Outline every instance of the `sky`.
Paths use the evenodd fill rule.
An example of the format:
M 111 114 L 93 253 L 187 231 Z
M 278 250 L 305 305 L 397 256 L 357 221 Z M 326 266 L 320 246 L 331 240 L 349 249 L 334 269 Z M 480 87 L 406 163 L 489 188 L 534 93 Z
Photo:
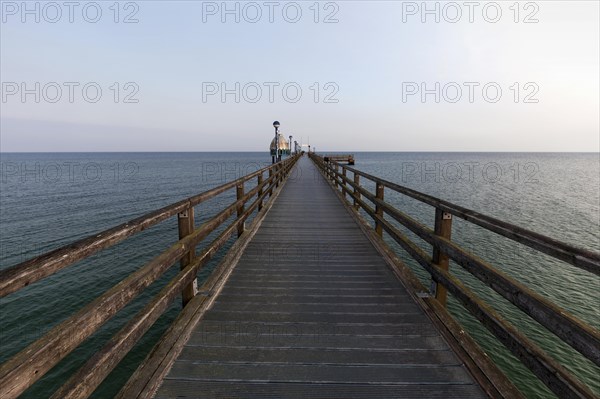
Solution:
M 0 1 L 0 152 L 122 151 L 266 151 L 274 133 L 272 121 L 281 121 L 280 132 L 320 151 L 600 151 L 600 48 L 599 39 L 600 1 L 522 1 L 472 2 L 350 1 L 244 2 L 156 1 L 38 2 Z

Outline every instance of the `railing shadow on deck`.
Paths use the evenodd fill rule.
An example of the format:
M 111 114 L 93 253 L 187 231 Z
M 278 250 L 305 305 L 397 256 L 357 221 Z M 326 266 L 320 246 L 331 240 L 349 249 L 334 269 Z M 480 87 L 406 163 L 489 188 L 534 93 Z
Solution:
M 300 154 L 278 163 L 261 169 L 228 183 L 149 213 L 128 222 L 0 271 L 0 298 L 10 295 L 102 250 L 109 248 L 144 230 L 176 216 L 179 229 L 179 240 L 143 266 L 8 360 L 0 366 L 0 398 L 7 399 L 17 397 L 36 382 L 176 263 L 180 261 L 180 272 L 172 279 L 118 332 L 54 393 L 53 398 L 86 398 L 94 391 L 179 295 L 183 298 L 184 308 L 180 315 L 188 312 L 188 320 L 202 302 L 199 298 L 212 290 L 222 277 L 224 270 L 216 268 L 199 289 L 195 286 L 197 273 L 233 235 L 243 236 L 246 220 L 256 211 L 264 213 L 297 161 Z M 237 199 L 196 229 L 194 221 L 194 206 L 234 189 Z M 207 244 L 196 255 L 196 247 L 207 237 L 221 226 L 233 215 L 237 216 L 213 241 Z M 255 179 L 257 186 L 246 192 L 243 185 Z M 175 335 L 177 326 L 173 326 L 161 339 L 164 344 L 166 334 Z
M 448 267 L 452 260 L 560 339 L 600 367 L 600 332 L 526 286 L 500 271 L 491 264 L 472 254 L 451 240 L 452 218 L 458 217 L 492 232 L 572 265 L 591 275 L 600 275 L 600 254 L 577 248 L 545 236 L 379 178 L 332 160 L 327 160 L 315 154 L 308 154 L 347 205 L 366 226 L 366 220 L 358 215 L 361 209 L 373 219 L 375 236 L 382 237 L 384 232 L 428 272 L 432 280 L 431 294 L 438 306 L 445 307 L 448 292 L 553 392 L 561 398 L 597 398 L 593 391 L 521 331 L 502 317 L 492 306 L 466 286 Z M 433 228 L 424 225 L 386 202 L 384 198 L 385 188 L 434 207 L 435 213 L 435 223 Z M 432 246 L 431 256 L 393 225 L 392 220 L 400 224 Z M 362 178 L 375 185 L 375 193 L 368 191 L 361 183 Z M 408 270 L 414 288 L 420 290 L 424 288 Z

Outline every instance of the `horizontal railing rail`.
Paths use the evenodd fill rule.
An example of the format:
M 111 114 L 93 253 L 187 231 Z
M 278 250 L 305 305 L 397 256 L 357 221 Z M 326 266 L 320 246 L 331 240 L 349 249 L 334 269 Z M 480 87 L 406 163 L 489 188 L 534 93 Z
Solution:
M 355 161 L 354 154 L 323 154 L 325 155 L 321 155 L 323 159 L 327 162 L 327 161 L 346 162 L 350 165 L 354 165 Z
M 130 221 L 85 238 L 0 271 L 0 297 L 3 297 L 24 287 L 45 278 L 78 261 L 110 247 L 124 240 L 165 220 L 212 198 L 258 176 L 262 176 L 267 171 L 272 170 L 274 165 L 271 165 L 235 180 L 189 198 L 169 205 L 141 216 Z
M 579 248 L 518 226 L 477 212 L 443 200 L 371 175 L 348 166 L 343 166 L 344 169 L 397 192 L 456 216 L 503 236 L 561 260 L 600 276 L 600 254 L 585 249 Z
M 184 306 L 197 295 L 196 276 L 198 272 L 237 231 L 238 238 L 244 234 L 246 221 L 256 210 L 261 211 L 290 172 L 300 154 L 286 160 L 264 168 L 233 181 L 152 212 L 128 222 L 1 271 L 0 276 L 0 294 L 5 296 L 18 291 L 29 285 L 134 235 L 173 216 L 178 215 L 179 240 L 160 254 L 87 305 L 53 328 L 0 366 L 0 398 L 15 398 L 31 386 L 162 275 L 179 260 L 181 271 L 174 277 L 118 332 L 77 371 L 52 397 L 57 398 L 86 398 L 92 393 L 163 313 L 178 295 L 182 295 Z M 235 188 L 236 200 L 198 227 L 194 226 L 194 206 Z M 196 256 L 195 249 L 201 242 L 233 216 L 237 216 L 220 234 Z M 244 184 L 256 178 L 258 183 L 250 190 L 245 193 Z
M 456 216 L 500 235 L 566 262 L 598 276 L 600 269 L 600 254 L 575 247 L 503 221 L 387 181 L 332 160 L 327 162 L 320 156 L 310 154 L 311 158 L 347 202 L 356 212 L 361 209 L 374 220 L 376 234 L 381 237 L 384 231 L 432 276 L 434 297 L 445 306 L 448 291 L 550 389 L 560 397 L 595 397 L 593 392 L 546 352 L 506 320 L 448 270 L 449 260 L 452 260 L 537 322 L 598 366 L 600 366 L 600 332 L 526 286 L 498 270 L 494 266 L 459 246 L 451 240 L 452 216 Z M 384 200 L 384 187 L 434 207 L 435 211 L 435 227 L 430 228 L 413 219 Z M 428 254 L 390 223 L 386 215 L 432 246 L 432 255 Z M 375 192 L 369 192 L 361 182 L 361 177 L 375 184 Z M 352 178 L 347 177 L 350 171 Z

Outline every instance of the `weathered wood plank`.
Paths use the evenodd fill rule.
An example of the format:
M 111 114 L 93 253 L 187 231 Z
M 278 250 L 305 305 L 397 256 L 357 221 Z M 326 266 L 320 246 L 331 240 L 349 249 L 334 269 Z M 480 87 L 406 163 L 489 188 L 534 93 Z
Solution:
M 176 380 L 166 380 L 155 399 L 163 399 L 172 398 L 179 394 L 181 398 L 193 399 L 237 399 L 246 398 L 279 399 L 283 398 L 294 399 L 307 399 L 307 393 L 314 398 L 348 399 L 361 398 L 396 399 L 466 399 L 481 398 L 481 393 L 478 387 L 471 385 L 455 385 L 450 388 L 438 385 L 420 385 L 415 384 L 407 385 L 341 384 L 336 385 L 315 383 L 298 383 L 294 384 L 270 382 L 262 383 L 247 383 L 241 382 L 234 384 L 227 382 L 220 382 L 188 381 L 184 384 Z
M 224 358 L 230 362 L 251 364 L 256 362 L 272 364 L 301 364 L 305 365 L 316 364 L 361 365 L 365 366 L 392 365 L 403 364 L 409 366 L 457 366 L 461 364 L 450 350 L 396 350 L 392 351 L 361 349 L 357 348 L 350 350 L 311 348 L 249 347 L 222 345 L 220 346 L 186 346 L 179 357 L 178 361 L 203 362 L 207 363 L 222 362 Z
M 442 385 L 451 385 L 472 384 L 472 379 L 462 366 L 446 366 L 420 367 L 401 365 L 396 364 L 383 366 L 358 366 L 317 364 L 303 365 L 287 363 L 283 364 L 255 363 L 249 364 L 203 363 L 178 361 L 174 364 L 171 373 L 166 379 L 175 379 L 181 381 L 228 381 L 232 383 L 238 382 L 269 382 L 306 383 L 355 384 L 360 383 L 396 385 L 413 384 L 425 385 L 429 384 Z

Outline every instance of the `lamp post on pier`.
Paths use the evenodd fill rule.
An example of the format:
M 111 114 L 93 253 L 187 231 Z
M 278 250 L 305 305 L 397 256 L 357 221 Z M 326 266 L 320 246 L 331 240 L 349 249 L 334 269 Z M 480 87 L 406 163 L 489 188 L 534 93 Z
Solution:
M 272 158 L 272 162 L 273 164 L 279 161 L 279 150 L 278 129 L 280 125 L 279 121 L 275 121 L 274 120 L 273 125 L 275 129 L 275 153 L 273 157 Z
M 292 137 L 294 136 L 290 135 L 289 138 L 289 151 L 291 157 L 292 154 Z

